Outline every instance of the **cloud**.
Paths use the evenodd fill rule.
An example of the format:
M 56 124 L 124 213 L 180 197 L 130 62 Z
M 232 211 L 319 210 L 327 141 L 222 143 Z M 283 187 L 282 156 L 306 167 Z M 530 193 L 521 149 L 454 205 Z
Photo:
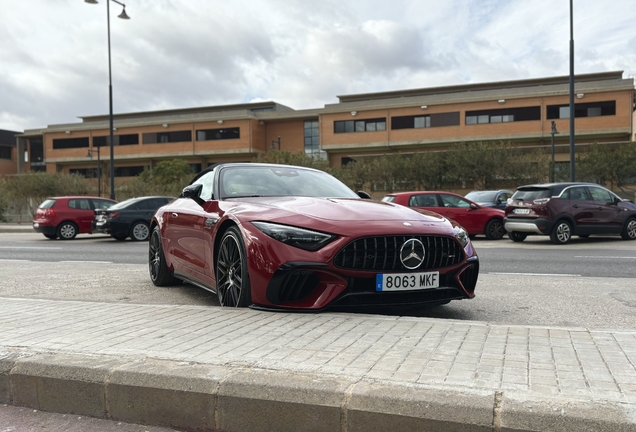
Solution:
M 330 0 L 311 2 L 305 0 L 203 1 L 137 0 L 127 4 L 128 21 L 116 18 L 122 9 L 110 2 L 113 97 L 115 113 L 239 103 L 255 100 L 273 100 L 298 109 L 315 108 L 337 101 L 336 95 L 565 75 L 569 73 L 569 3 L 549 0 L 448 0 L 440 3 L 411 0 L 378 1 Z M 79 0 L 31 0 L 13 3 L 0 17 L 0 128 L 23 130 L 76 121 L 76 117 L 108 113 L 108 64 L 106 32 L 106 0 L 92 6 Z M 636 13 L 631 0 L 617 0 L 602 4 L 592 0 L 576 0 L 575 5 L 575 73 L 626 70 L 626 76 L 636 74 L 636 53 L 632 28 Z

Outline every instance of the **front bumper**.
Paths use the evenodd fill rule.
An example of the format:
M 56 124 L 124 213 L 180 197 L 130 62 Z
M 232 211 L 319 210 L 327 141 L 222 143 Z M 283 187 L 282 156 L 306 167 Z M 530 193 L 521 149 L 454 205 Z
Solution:
M 552 229 L 553 221 L 543 218 L 532 219 L 514 218 L 504 218 L 504 227 L 507 232 L 519 232 L 544 235 L 549 235 Z
M 381 308 L 398 308 L 424 306 L 445 303 L 452 300 L 473 298 L 479 271 L 479 259 L 475 256 L 451 269 L 440 269 L 440 283 L 438 288 L 394 292 L 376 291 L 376 281 L 375 274 L 368 278 L 369 272 L 350 277 L 335 272 L 326 265 L 318 263 L 298 262 L 285 264 L 278 269 L 268 284 L 266 293 L 268 302 L 272 305 L 267 309 L 308 309 L 317 310 L 329 308 L 348 309 Z

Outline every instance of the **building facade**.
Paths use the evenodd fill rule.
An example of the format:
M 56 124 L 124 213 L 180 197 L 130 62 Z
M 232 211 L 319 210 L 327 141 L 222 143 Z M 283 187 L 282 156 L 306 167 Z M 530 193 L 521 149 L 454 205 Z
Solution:
M 18 167 L 17 163 L 18 153 L 16 149 L 16 136 L 20 134 L 20 132 L 4 130 L 0 130 L 0 177 L 3 177 L 16 174 Z
M 332 166 L 339 166 L 351 160 L 391 153 L 409 153 L 447 149 L 460 142 L 483 141 L 510 142 L 516 145 L 551 150 L 552 121 L 559 133 L 555 137 L 556 161 L 566 163 L 569 159 L 569 76 L 339 96 L 339 102 L 315 109 L 297 110 L 272 102 L 267 102 L 123 114 L 114 114 L 114 163 L 115 181 L 120 182 L 162 161 L 176 158 L 186 160 L 197 172 L 213 163 L 232 161 L 254 161 L 258 156 L 274 149 L 308 153 L 328 160 Z M 98 149 L 104 177 L 109 175 L 109 116 L 82 117 L 82 123 L 50 125 L 42 129 L 27 130 L 16 138 L 16 171 L 20 173 L 36 171 L 77 173 L 90 177 L 96 177 Z M 634 83 L 632 78 L 623 78 L 623 71 L 577 75 L 575 81 L 575 124 L 577 153 L 593 142 L 611 144 L 634 140 Z

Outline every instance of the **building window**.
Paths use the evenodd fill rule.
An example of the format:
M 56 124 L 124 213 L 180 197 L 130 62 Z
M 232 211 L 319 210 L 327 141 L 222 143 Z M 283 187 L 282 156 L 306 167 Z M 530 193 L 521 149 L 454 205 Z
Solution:
M 217 140 L 238 139 L 240 138 L 240 128 L 236 127 L 236 128 L 211 129 L 203 130 L 197 130 L 196 133 L 197 141 Z
M 202 164 L 200 163 L 196 163 L 198 164 L 189 164 L 191 168 L 192 168 L 194 173 L 200 173 L 202 169 Z
M 513 122 L 518 121 L 538 121 L 541 117 L 541 110 L 539 106 L 532 107 L 510 108 L 472 111 L 466 111 L 466 125 Z
M 78 148 L 89 147 L 89 137 L 84 137 L 82 138 L 71 138 L 57 139 L 53 139 L 53 149 L 61 149 Z
M 449 113 L 441 113 L 428 115 L 410 116 L 397 116 L 391 118 L 391 128 L 395 130 L 398 129 L 425 128 L 447 126 L 456 126 L 460 124 L 460 112 L 451 112 Z
M 146 167 L 144 166 L 129 166 L 125 167 L 114 167 L 114 177 L 132 177 L 137 176 L 143 172 Z
M 0 145 L 0 159 L 2 159 L 11 160 L 12 152 L 12 147 Z
M 114 146 L 129 145 L 135 145 L 139 144 L 139 134 L 127 134 L 125 135 L 115 135 L 113 140 Z M 109 146 L 110 136 L 97 136 L 93 138 L 93 147 L 100 147 Z
M 189 129 L 185 131 L 164 132 L 154 133 L 144 133 L 142 139 L 144 144 L 167 143 L 181 142 L 185 142 L 192 141 L 192 133 Z
M 580 103 L 575 104 L 575 118 L 605 116 L 616 115 L 616 101 L 604 101 L 602 102 Z M 549 105 L 547 108 L 547 119 L 561 119 L 570 118 L 570 114 L 569 105 L 561 104 L 563 105 Z
M 80 175 L 86 178 L 96 178 L 97 176 L 97 168 L 88 168 L 86 169 L 71 169 L 69 170 L 69 174 L 73 175 L 74 174 Z
M 356 120 L 338 121 L 334 121 L 334 133 L 364 132 L 375 131 L 382 131 L 386 130 L 386 118 L 377 118 L 375 119 Z

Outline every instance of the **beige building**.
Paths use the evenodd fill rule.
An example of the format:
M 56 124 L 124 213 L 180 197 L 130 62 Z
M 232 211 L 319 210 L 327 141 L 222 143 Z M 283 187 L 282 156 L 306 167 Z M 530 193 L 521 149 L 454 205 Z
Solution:
M 556 126 L 556 160 L 564 163 L 569 160 L 569 76 L 338 96 L 339 102 L 315 109 L 297 110 L 272 102 L 268 102 L 120 114 L 114 114 L 114 162 L 116 183 L 164 160 L 179 158 L 185 160 L 198 171 L 215 162 L 230 161 L 253 161 L 261 154 L 276 149 L 313 154 L 328 159 L 334 167 L 353 159 L 395 152 L 409 153 L 432 150 L 442 150 L 462 141 L 503 141 L 550 150 L 552 121 Z M 82 117 L 82 123 L 59 124 L 26 131 L 17 137 L 15 167 L 0 165 L 0 173 L 39 171 L 77 173 L 90 177 L 95 177 L 98 147 L 104 175 L 108 178 L 110 151 L 108 132 L 109 116 Z M 634 79 L 622 77 L 623 71 L 577 75 L 575 81 L 575 123 L 577 152 L 593 142 L 610 144 L 634 140 Z

